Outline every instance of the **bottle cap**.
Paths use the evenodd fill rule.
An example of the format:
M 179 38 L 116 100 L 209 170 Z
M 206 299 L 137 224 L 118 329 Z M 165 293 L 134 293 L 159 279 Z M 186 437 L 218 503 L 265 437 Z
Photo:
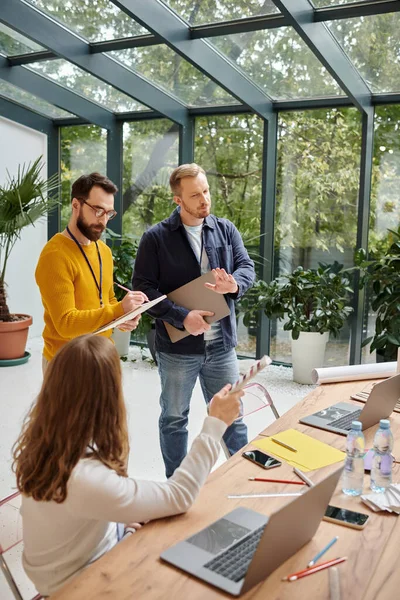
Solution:
M 382 419 L 381 418 L 379 427 L 382 429 L 389 429 L 390 427 L 390 421 L 387 419 Z
M 358 431 L 362 431 L 362 423 L 359 421 L 352 421 L 351 428 L 352 429 Z

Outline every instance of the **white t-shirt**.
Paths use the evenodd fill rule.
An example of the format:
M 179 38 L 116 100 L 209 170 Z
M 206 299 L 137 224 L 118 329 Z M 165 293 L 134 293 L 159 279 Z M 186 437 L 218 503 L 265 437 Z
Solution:
M 190 226 L 183 224 L 188 236 L 189 241 L 195 255 L 200 265 L 201 274 L 208 273 L 211 269 L 207 255 L 202 243 L 202 224 L 197 226 Z M 222 337 L 221 327 L 219 321 L 217 321 L 211 324 L 211 330 L 204 332 L 204 341 L 214 340 Z M 199 258 L 201 253 L 201 259 Z
M 87 458 L 80 460 L 73 470 L 68 483 L 68 495 L 63 503 L 36 501 L 29 497 L 22 496 L 21 512 L 23 523 L 23 567 L 41 595 L 50 595 L 89 564 L 100 557 L 117 543 L 116 523 L 142 522 L 186 512 L 193 503 L 217 459 L 220 451 L 219 442 L 226 429 L 225 423 L 213 417 L 206 417 L 201 431 L 194 441 L 190 451 L 170 479 L 164 482 L 155 482 L 122 477 L 98 460 Z M 145 535 L 145 529 L 139 533 Z

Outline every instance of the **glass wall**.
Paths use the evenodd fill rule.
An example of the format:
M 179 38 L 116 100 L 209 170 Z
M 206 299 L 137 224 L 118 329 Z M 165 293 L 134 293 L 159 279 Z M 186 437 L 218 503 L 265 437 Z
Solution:
M 71 213 L 71 187 L 73 182 L 81 175 L 97 171 L 106 175 L 107 151 L 107 135 L 106 130 L 94 125 L 82 125 L 82 126 L 61 127 L 61 191 L 62 197 L 61 220 L 61 230 L 63 230 L 67 224 Z
M 399 198 L 400 176 L 400 106 L 396 105 L 376 107 L 375 116 L 375 129 L 370 215 L 369 238 L 369 254 L 371 258 L 378 258 L 383 255 L 385 251 L 391 243 L 389 229 L 396 230 L 400 225 L 400 203 Z M 367 287 L 366 292 L 365 308 L 363 326 L 363 338 L 365 339 L 375 334 L 375 315 L 371 308 L 372 290 Z M 370 353 L 369 345 L 363 348 L 362 357 L 362 362 L 376 362 L 376 352 Z
M 140 121 L 124 124 L 123 135 L 123 190 L 122 205 L 123 218 L 122 229 L 123 233 L 133 235 L 139 240 L 145 230 L 167 217 L 172 211 L 175 206 L 173 202 L 169 187 L 169 177 L 172 171 L 178 164 L 179 140 L 179 131 L 177 125 L 165 119 Z
M 281 113 L 279 117 L 277 168 L 277 188 L 274 259 L 274 277 L 292 271 L 299 265 L 306 269 L 318 267 L 319 263 L 331 264 L 337 262 L 346 268 L 353 266 L 353 257 L 356 244 L 361 142 L 361 120 L 359 112 L 353 108 Z M 344 326 L 339 338 L 331 338 L 328 344 L 325 359 L 326 365 L 347 364 L 349 357 L 350 326 Z M 290 332 L 283 332 L 283 323 L 274 321 L 272 325 L 271 357 L 275 360 L 291 363 L 291 341 Z
M 236 225 L 249 251 L 256 262 L 260 261 L 259 252 L 262 172 L 263 121 L 256 116 L 243 114 L 213 117 L 196 118 L 195 161 L 206 170 L 212 196 L 212 212 L 217 216 L 227 218 Z M 240 318 L 238 328 L 239 344 L 237 350 L 240 355 L 255 356 L 256 346 L 255 332 L 244 327 Z

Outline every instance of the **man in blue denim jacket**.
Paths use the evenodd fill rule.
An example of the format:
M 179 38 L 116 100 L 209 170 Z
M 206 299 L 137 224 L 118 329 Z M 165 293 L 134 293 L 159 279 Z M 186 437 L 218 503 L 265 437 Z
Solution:
M 194 163 L 181 166 L 174 170 L 170 178 L 170 184 L 177 207 L 170 217 L 150 228 L 142 237 L 136 257 L 133 278 L 133 289 L 143 291 L 150 300 L 177 289 L 208 271 L 212 270 L 215 278 L 215 284 L 204 284 L 216 293 L 223 294 L 231 311 L 230 315 L 211 325 L 203 318 L 213 314 L 206 311 L 185 309 L 166 299 L 148 311 L 156 320 L 156 338 L 155 343 L 162 390 L 160 399 L 161 411 L 159 423 L 160 441 L 167 477 L 171 476 L 186 455 L 187 449 L 187 427 L 190 399 L 198 376 L 206 403 L 227 383 L 234 383 L 239 377 L 235 348 L 237 341 L 234 301 L 244 294 L 255 281 L 254 265 L 245 248 L 239 232 L 229 220 L 216 217 L 210 214 L 211 201 L 209 187 L 204 170 Z M 247 443 L 247 427 L 240 419 L 229 427 L 223 437 L 230 454 L 234 453 Z M 191 335 L 175 343 L 170 342 L 163 320 L 180 329 L 186 329 Z

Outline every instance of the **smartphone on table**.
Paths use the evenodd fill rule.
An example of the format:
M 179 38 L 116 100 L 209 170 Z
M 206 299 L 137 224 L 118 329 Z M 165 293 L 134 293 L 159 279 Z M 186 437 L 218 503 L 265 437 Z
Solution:
M 363 529 L 365 526 L 369 518 L 369 515 L 330 505 L 328 505 L 323 520 L 337 524 L 357 529 Z
M 281 461 L 265 453 L 258 450 L 250 450 L 242 453 L 243 457 L 255 463 L 265 469 L 270 469 L 281 466 Z

